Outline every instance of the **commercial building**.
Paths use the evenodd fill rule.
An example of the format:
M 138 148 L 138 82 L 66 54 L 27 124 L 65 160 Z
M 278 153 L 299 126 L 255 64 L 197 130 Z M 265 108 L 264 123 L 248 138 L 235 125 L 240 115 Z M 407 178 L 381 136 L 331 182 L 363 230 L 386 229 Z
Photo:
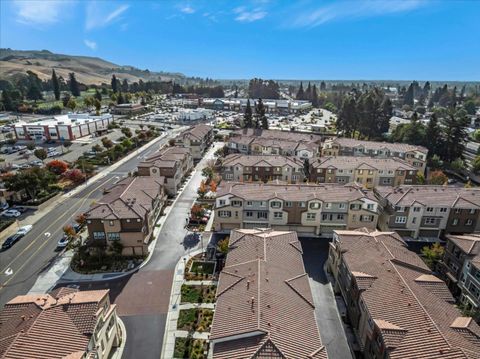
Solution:
M 244 229 L 231 231 L 228 253 L 225 266 L 221 272 L 216 295 L 217 299 L 210 337 L 214 359 L 251 358 L 276 358 L 327 359 L 326 350 L 321 341 L 315 315 L 315 308 L 308 277 L 305 271 L 302 258 L 302 248 L 295 232 L 285 232 L 261 229 Z
M 310 101 L 298 100 L 274 99 L 262 99 L 263 104 L 267 113 L 282 114 L 294 114 L 308 111 L 312 108 L 312 104 Z M 257 104 L 258 99 L 236 98 L 205 98 L 200 101 L 201 106 L 209 109 L 218 110 L 227 110 L 244 112 L 247 106 L 247 102 L 250 101 L 250 106 L 254 109 Z
M 146 107 L 142 105 L 137 103 L 127 103 L 125 104 L 119 104 L 115 105 L 114 110 L 114 114 L 119 115 L 130 115 L 140 113 L 144 111 Z
M 363 191 L 359 187 L 334 184 L 313 185 L 309 184 L 277 184 L 222 182 L 217 191 L 215 210 L 214 227 L 216 231 L 225 232 L 238 228 L 271 228 L 279 230 L 297 231 L 300 236 L 319 236 L 330 237 L 335 229 L 351 229 L 363 227 L 376 228 L 378 218 L 377 203 L 371 192 Z
M 152 238 L 155 224 L 166 202 L 166 195 L 164 191 L 164 177 L 142 177 L 127 177 L 105 191 L 104 196 L 93 204 L 91 208 L 85 213 L 89 237 L 88 244 L 102 245 L 108 248 L 115 242 L 119 242 L 123 246 L 122 255 L 144 255 L 148 253 L 148 245 Z
M 304 162 L 296 157 L 259 155 L 230 154 L 223 159 L 221 165 L 222 168 L 221 173 L 224 180 L 245 182 L 256 181 L 268 182 L 274 180 L 280 180 L 289 183 L 301 183 L 305 180 L 304 169 Z
M 347 308 L 347 316 L 356 338 L 356 344 L 353 348 L 362 358 L 371 359 L 378 358 L 401 359 L 449 359 L 453 358 L 476 359 L 480 351 L 479 327 L 472 318 L 464 316 L 454 304 L 454 300 L 445 283 L 434 275 L 418 255 L 408 250 L 404 241 L 395 232 L 371 232 L 366 230 L 335 231 L 333 241 L 330 245 L 328 266 L 334 277 L 334 290 L 342 296 Z
M 467 309 L 480 310 L 480 234 L 470 234 L 468 235 L 447 235 L 444 258 L 439 264 L 438 269 L 443 275 L 451 291 Z
M 376 187 L 374 192 L 380 204 L 380 217 L 378 223 L 379 229 L 387 231 L 394 230 L 403 237 L 435 239 L 440 238 L 449 233 L 457 234 L 478 232 L 480 225 L 479 219 L 480 211 L 480 188 L 463 188 L 443 186 L 434 186 L 430 185 L 414 186 L 403 185 L 396 187 Z
M 69 140 L 71 141 L 83 137 L 91 135 L 96 135 L 107 130 L 109 124 L 114 120 L 110 114 L 106 114 L 99 116 L 91 116 L 88 114 L 68 114 L 66 115 L 61 115 L 30 122 L 19 122 L 14 125 L 14 129 L 15 135 L 18 140 L 27 140 L 40 141 L 53 140 L 58 141 Z
M 177 117 L 180 122 L 185 122 L 206 121 L 213 120 L 214 118 L 214 114 L 213 110 L 206 109 L 202 108 L 197 108 L 195 109 L 184 109 L 180 110 Z
M 382 158 L 360 157 L 338 156 L 316 158 L 310 162 L 310 181 L 317 183 L 338 183 L 343 184 L 355 182 L 367 188 L 372 188 L 376 186 L 398 186 L 404 184 L 415 184 L 418 172 L 418 168 L 411 165 L 402 159 L 396 158 Z
M 189 149 L 192 155 L 194 160 L 198 160 L 202 159 L 204 154 L 213 141 L 213 128 L 214 127 L 202 124 L 200 124 L 190 128 L 178 135 L 175 139 L 175 145 L 177 146 L 184 147 Z
M 30 294 L 17 296 L 6 304 L 0 314 L 0 358 L 69 358 L 73 359 L 88 358 L 106 359 L 111 357 L 114 348 L 119 346 L 123 340 L 115 305 L 110 303 L 108 290 L 81 291 L 71 288 L 60 288 L 46 294 Z
M 189 148 L 173 146 L 163 148 L 159 151 L 148 157 L 138 164 L 137 172 L 139 176 L 147 176 L 159 179 L 164 182 L 165 189 L 168 195 L 175 196 L 179 188 L 186 176 L 193 168 L 193 159 Z
M 228 140 L 227 146 L 230 153 L 239 153 L 251 155 L 272 155 L 295 156 L 302 158 L 310 158 L 317 157 L 320 153 L 321 137 L 317 135 L 275 130 L 249 129 L 241 129 L 233 132 L 231 136 Z
M 348 138 L 334 138 L 325 140 L 322 151 L 322 156 L 364 156 L 384 158 L 393 157 L 398 157 L 415 167 L 423 174 L 425 170 L 428 151 L 424 146 L 417 146 L 401 143 L 393 143 L 370 141 L 366 141 Z

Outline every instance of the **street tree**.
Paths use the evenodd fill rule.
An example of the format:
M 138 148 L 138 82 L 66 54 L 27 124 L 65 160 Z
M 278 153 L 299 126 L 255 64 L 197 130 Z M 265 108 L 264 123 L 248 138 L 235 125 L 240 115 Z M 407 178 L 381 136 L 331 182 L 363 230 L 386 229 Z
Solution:
M 52 78 L 51 78 L 53 90 L 55 98 L 56 101 L 60 100 L 60 87 L 59 82 L 55 71 L 53 68 L 52 73 Z
M 244 127 L 247 128 L 252 128 L 253 126 L 253 118 L 252 109 L 250 103 L 250 99 L 248 99 L 244 115 Z
M 75 74 L 76 73 L 72 72 L 70 73 L 69 74 L 69 86 L 72 96 L 76 97 L 80 96 L 80 90 L 79 85 L 76 79 Z
M 34 152 L 35 157 L 36 157 L 43 162 L 47 157 L 47 151 L 45 149 L 41 148 L 37 149 Z

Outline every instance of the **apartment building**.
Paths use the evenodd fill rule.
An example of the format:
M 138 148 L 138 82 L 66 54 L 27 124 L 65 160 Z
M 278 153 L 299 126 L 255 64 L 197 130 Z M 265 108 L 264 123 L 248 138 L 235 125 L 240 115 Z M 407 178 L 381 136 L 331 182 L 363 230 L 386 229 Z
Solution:
M 315 308 L 308 277 L 305 271 L 302 258 L 302 248 L 295 232 L 252 229 L 241 229 L 230 232 L 229 249 L 224 268 L 220 274 L 216 295 L 217 299 L 210 337 L 214 359 L 251 358 L 274 358 L 327 359 L 326 350 L 321 341 L 315 315 Z
M 217 190 L 214 225 L 215 231 L 226 232 L 238 228 L 271 228 L 279 230 L 297 231 L 300 236 L 321 236 L 328 237 L 332 235 L 334 229 L 351 229 L 363 227 L 376 228 L 378 217 L 377 202 L 371 192 L 363 191 L 359 187 L 334 184 L 313 185 L 309 184 L 276 184 L 223 182 Z
M 167 199 L 163 186 L 164 182 L 163 177 L 127 177 L 105 191 L 104 196 L 93 204 L 89 210 L 85 213 L 89 237 L 88 244 L 101 244 L 108 248 L 113 242 L 117 241 L 123 245 L 122 255 L 144 255 L 148 253 L 148 244 L 152 238 L 154 226 Z
M 192 170 L 194 165 L 192 155 L 190 149 L 183 147 L 174 146 L 170 147 L 166 147 L 161 149 L 138 164 L 137 169 L 138 176 L 149 176 L 154 178 L 158 178 L 162 177 L 165 181 L 164 185 L 166 191 L 169 196 L 175 196 L 182 182 L 188 173 Z
M 447 235 L 446 238 L 445 252 L 443 260 L 439 263 L 438 268 L 439 272 L 443 274 L 447 284 L 452 292 L 466 308 L 480 310 L 480 234 L 470 234 L 468 235 Z
M 384 158 L 395 157 L 401 158 L 411 165 L 417 168 L 423 174 L 425 170 L 428 151 L 424 146 L 417 146 L 401 143 L 392 143 L 360 140 L 348 138 L 334 138 L 325 140 L 322 149 L 322 156 L 364 156 Z
M 114 348 L 119 346 L 124 339 L 119 326 L 119 320 L 116 310 L 116 305 L 110 303 L 108 290 L 79 291 L 72 288 L 62 287 L 45 294 L 30 294 L 17 296 L 8 302 L 0 313 L 0 358 L 92 358 L 105 359 L 110 358 Z
M 399 158 L 382 158 L 360 157 L 338 156 L 330 156 L 315 159 L 310 164 L 310 181 L 316 183 L 338 183 L 343 184 L 355 182 L 366 188 L 370 189 L 376 186 L 397 186 L 405 184 L 415 184 L 418 171 L 418 168 L 411 165 L 405 161 Z
M 329 250 L 328 267 L 334 278 L 334 291 L 342 296 L 347 308 L 347 317 L 356 337 L 356 344 L 352 347 L 359 357 L 370 359 L 378 358 L 401 359 L 448 359 L 452 358 L 477 359 L 480 351 L 479 327 L 472 318 L 464 316 L 454 304 L 454 300 L 445 283 L 434 275 L 419 256 L 409 250 L 399 235 L 394 232 L 372 232 L 365 229 L 352 231 L 335 231 Z
M 213 140 L 213 127 L 204 124 L 200 124 L 190 128 L 178 135 L 175 139 L 175 146 L 184 147 L 190 149 L 191 154 L 194 160 L 198 160 L 202 159 L 205 152 L 208 147 L 209 147 Z
M 434 186 L 430 185 L 416 186 L 403 185 L 396 187 L 378 187 L 373 190 L 380 204 L 380 215 L 377 227 L 382 230 L 394 230 L 403 237 L 410 237 L 414 239 L 423 238 L 442 238 L 444 234 L 453 233 L 453 234 L 472 233 L 480 229 L 479 217 L 480 213 L 480 188 L 462 188 L 447 186 Z
M 304 161 L 296 157 L 286 156 L 251 155 L 235 154 L 229 154 L 223 160 L 221 166 L 221 172 L 223 180 L 245 182 L 256 181 L 267 182 L 275 180 L 280 180 L 289 183 L 303 183 L 305 178 L 304 169 Z
M 312 158 L 317 157 L 320 153 L 321 137 L 316 135 L 275 130 L 251 129 L 241 129 L 233 132 L 227 143 L 230 153 L 238 153 L 250 155 L 272 155 L 295 156 L 302 158 Z

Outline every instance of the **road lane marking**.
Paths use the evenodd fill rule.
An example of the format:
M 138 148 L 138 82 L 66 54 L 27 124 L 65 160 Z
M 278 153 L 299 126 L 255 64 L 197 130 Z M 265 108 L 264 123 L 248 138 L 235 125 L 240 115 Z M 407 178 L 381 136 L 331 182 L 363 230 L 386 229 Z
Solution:
M 103 182 L 98 186 L 93 189 L 93 190 L 86 194 L 85 198 L 81 202 L 77 202 L 80 204 L 75 211 L 82 207 L 87 200 L 90 195 L 108 182 L 114 178 L 110 178 Z M 32 246 L 38 239 L 43 236 L 39 235 L 23 250 L 18 254 L 16 258 L 9 263 L 4 269 L 5 270 L 9 268 L 20 256 L 22 254 Z M 19 273 L 20 271 L 29 261 L 45 244 L 50 241 L 44 241 L 23 263 L 18 269 L 16 273 Z M 0 291 L 16 276 L 14 275 L 6 281 L 0 285 Z M 46 228 L 50 228 L 59 221 L 66 215 L 61 216 L 56 220 L 50 224 L 51 225 Z
M 45 234 L 44 232 L 44 236 L 47 238 L 48 238 L 52 235 L 51 234 L 50 232 L 46 232 Z
M 9 275 L 13 274 L 13 270 L 10 268 L 8 268 L 4 273 L 8 276 L 11 276 Z

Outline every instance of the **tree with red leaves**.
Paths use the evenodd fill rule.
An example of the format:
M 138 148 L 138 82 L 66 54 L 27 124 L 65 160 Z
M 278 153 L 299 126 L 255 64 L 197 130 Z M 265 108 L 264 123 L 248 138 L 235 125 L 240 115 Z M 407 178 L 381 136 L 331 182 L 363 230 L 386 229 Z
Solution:
M 46 168 L 52 173 L 57 174 L 55 175 L 60 175 L 64 173 L 68 170 L 68 165 L 66 162 L 59 160 L 52 160 L 46 164 Z

